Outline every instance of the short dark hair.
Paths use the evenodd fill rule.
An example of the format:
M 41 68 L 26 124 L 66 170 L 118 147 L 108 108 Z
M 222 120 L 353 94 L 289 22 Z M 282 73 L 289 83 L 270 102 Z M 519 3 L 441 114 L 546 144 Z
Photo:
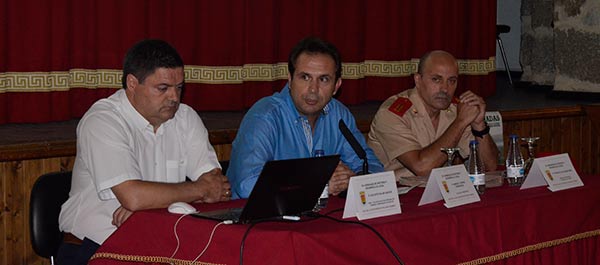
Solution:
M 127 88 L 126 78 L 128 74 L 134 75 L 140 83 L 143 83 L 146 77 L 152 74 L 158 68 L 176 68 L 184 66 L 183 61 L 177 51 L 173 47 L 163 40 L 151 39 L 147 39 L 139 42 L 130 48 L 125 56 L 123 64 L 123 71 L 122 82 L 123 88 Z
M 336 74 L 336 80 L 341 77 L 342 67 L 341 57 L 336 47 L 332 44 L 316 37 L 307 37 L 299 42 L 292 50 L 289 55 L 288 60 L 288 70 L 292 78 L 295 71 L 295 66 L 298 58 L 302 53 L 315 54 L 325 54 L 331 56 L 335 63 L 336 69 L 335 76 Z

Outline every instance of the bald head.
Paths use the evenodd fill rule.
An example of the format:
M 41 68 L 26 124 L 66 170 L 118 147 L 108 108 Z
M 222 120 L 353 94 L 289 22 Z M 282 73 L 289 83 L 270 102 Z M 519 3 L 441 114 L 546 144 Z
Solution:
M 454 56 L 446 51 L 440 50 L 433 50 L 435 51 L 430 51 L 426 53 L 420 58 L 418 66 L 418 73 L 423 74 L 425 68 L 432 64 L 454 64 L 458 70 L 458 65 L 456 60 Z

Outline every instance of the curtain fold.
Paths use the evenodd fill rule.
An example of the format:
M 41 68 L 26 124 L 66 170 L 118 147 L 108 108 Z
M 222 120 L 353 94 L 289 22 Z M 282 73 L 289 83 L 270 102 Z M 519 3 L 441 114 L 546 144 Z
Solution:
M 339 99 L 346 104 L 358 104 L 366 101 L 381 100 L 413 86 L 411 74 L 420 56 L 428 50 L 443 49 L 453 53 L 460 61 L 461 78 L 458 92 L 469 89 L 483 96 L 492 95 L 495 89 L 495 36 L 496 0 L 471 1 L 466 0 L 446 1 L 427 0 L 413 1 L 383 0 L 379 1 L 345 0 L 319 1 L 231 0 L 209 1 L 183 0 L 174 1 L 158 0 L 94 0 L 87 1 L 65 0 L 42 1 L 26 0 L 5 0 L 0 7 L 0 123 L 42 122 L 66 120 L 81 117 L 94 101 L 109 95 L 121 87 L 120 76 L 123 57 L 129 47 L 143 38 L 159 38 L 168 41 L 180 52 L 186 65 L 186 89 L 183 101 L 199 111 L 224 111 L 245 109 L 261 98 L 279 90 L 287 80 L 287 56 L 294 44 L 308 35 L 321 37 L 335 44 L 341 52 L 344 63 L 344 81 Z

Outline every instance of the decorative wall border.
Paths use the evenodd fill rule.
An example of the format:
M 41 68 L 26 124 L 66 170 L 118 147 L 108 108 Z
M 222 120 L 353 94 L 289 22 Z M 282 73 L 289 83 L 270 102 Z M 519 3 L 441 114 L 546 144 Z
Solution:
M 0 73 L 0 93 L 13 92 L 40 92 L 67 91 L 73 88 L 121 88 L 121 70 L 107 69 L 81 69 L 75 68 L 68 71 L 36 72 L 10 72 Z M 185 65 L 185 77 L 187 83 L 214 84 L 241 84 L 245 82 L 282 80 L 287 79 L 287 63 L 278 63 L 274 64 L 246 64 L 242 66 L 207 66 Z M 360 79 L 368 77 L 380 77 L 393 78 L 410 76 L 417 70 L 418 59 L 402 61 L 389 61 L 367 60 L 357 63 L 343 63 L 343 79 Z M 487 75 L 495 70 L 495 56 L 485 60 L 458 60 L 460 74 L 467 75 Z

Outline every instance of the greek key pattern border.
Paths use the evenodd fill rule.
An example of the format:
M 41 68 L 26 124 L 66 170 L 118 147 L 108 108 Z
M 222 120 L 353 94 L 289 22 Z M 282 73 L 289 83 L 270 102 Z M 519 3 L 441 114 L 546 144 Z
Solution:
M 113 69 L 79 69 L 75 68 L 68 71 L 38 72 L 8 72 L 0 73 L 0 93 L 13 92 L 40 92 L 67 91 L 73 88 L 86 88 L 90 89 L 101 88 L 122 88 L 121 79 L 122 71 Z M 274 64 L 248 64 L 241 66 L 205 66 L 185 65 L 185 78 L 187 83 L 212 84 L 241 84 L 245 82 L 285 80 L 288 74 L 287 63 L 278 63 Z M 393 78 L 410 76 L 417 70 L 418 59 L 403 61 L 386 61 L 368 60 L 357 63 L 344 63 L 342 78 L 347 79 L 360 79 L 368 77 L 380 77 Z M 458 60 L 460 74 L 467 75 L 486 75 L 495 70 L 495 56 L 485 60 Z

